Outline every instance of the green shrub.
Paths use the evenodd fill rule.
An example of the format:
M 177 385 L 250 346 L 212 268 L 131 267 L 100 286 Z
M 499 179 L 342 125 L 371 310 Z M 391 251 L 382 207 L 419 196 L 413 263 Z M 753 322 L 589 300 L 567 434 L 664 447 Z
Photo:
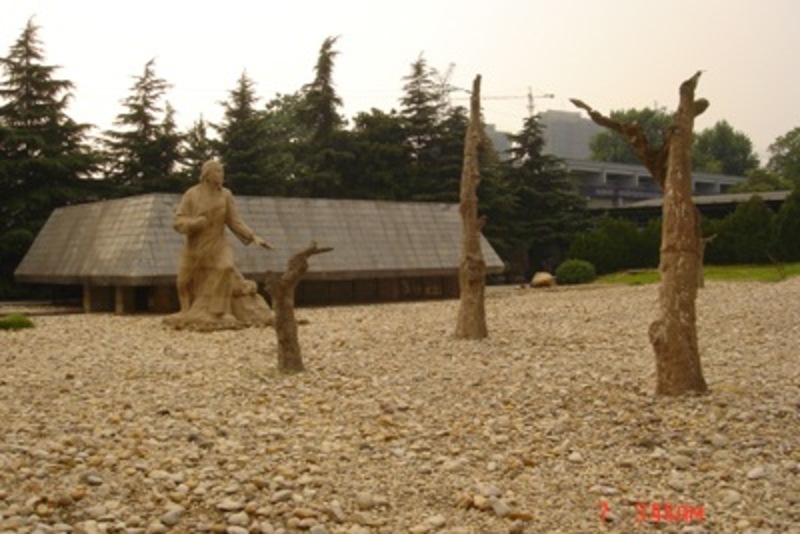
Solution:
M 775 220 L 775 246 L 779 261 L 784 261 L 795 262 L 800 261 L 800 188 L 796 188 L 786 199 L 777 214 Z
M 568 256 L 575 259 L 580 259 L 590 262 L 598 273 L 604 274 L 632 268 L 645 268 L 657 266 L 659 253 L 661 228 L 660 219 L 649 222 L 645 228 L 638 228 L 634 222 L 605 215 L 594 222 L 593 227 L 576 235 L 570 245 Z
M 596 272 L 594 266 L 587 261 L 575 259 L 563 261 L 556 270 L 556 279 L 559 284 L 579 284 L 591 282 L 596 278 Z
M 754 195 L 746 202 L 739 204 L 734 211 L 721 220 L 711 220 L 706 224 L 707 234 L 716 234 L 716 237 L 705 250 L 705 258 L 709 264 L 758 264 L 770 262 L 771 245 L 774 241 L 774 214 L 760 196 Z
M 34 327 L 34 323 L 29 318 L 24 315 L 16 313 L 12 313 L 4 317 L 0 318 L 0 329 L 5 330 L 14 330 Z

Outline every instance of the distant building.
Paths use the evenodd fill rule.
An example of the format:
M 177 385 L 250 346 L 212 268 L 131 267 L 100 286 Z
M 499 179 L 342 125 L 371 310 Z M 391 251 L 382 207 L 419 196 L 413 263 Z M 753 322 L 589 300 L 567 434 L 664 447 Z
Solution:
M 635 165 L 591 160 L 590 142 L 593 136 L 606 130 L 599 126 L 579 112 L 548 110 L 540 114 L 545 140 L 545 152 L 564 159 L 576 188 L 587 199 L 590 208 L 601 208 L 622 206 L 643 200 L 661 198 L 661 192 L 647 169 L 642 165 Z M 745 177 L 696 172 L 692 172 L 693 190 L 696 195 L 712 195 L 728 193 L 731 187 L 746 180 Z
M 645 166 L 590 160 L 567 159 L 565 160 L 573 181 L 579 192 L 588 200 L 589 208 L 617 207 L 648 199 L 658 199 L 663 196 L 660 189 Z M 747 179 L 744 177 L 695 172 L 692 173 L 693 191 L 695 195 L 715 195 L 729 192 L 731 187 Z
M 234 236 L 227 235 L 235 253 L 237 266 L 244 276 L 261 283 L 267 270 L 283 272 L 290 256 L 308 246 L 312 240 L 334 251 L 311 258 L 310 269 L 296 290 L 297 304 L 325 304 L 458 297 L 458 272 L 460 252 L 461 221 L 457 204 L 257 197 L 240 196 L 236 202 L 243 219 L 275 248 L 269 252 L 254 246 L 244 247 Z M 83 286 L 83 310 L 127 312 L 144 311 L 167 312 L 178 310 L 175 283 L 183 237 L 172 229 L 172 220 L 181 196 L 173 194 L 151 194 L 60 208 L 53 212 L 14 274 L 18 282 Z M 487 240 L 482 238 L 482 248 L 490 275 L 502 272 L 504 265 Z
M 697 196 L 693 197 L 693 201 L 704 217 L 721 219 L 735 211 L 739 204 L 749 201 L 754 196 L 759 196 L 774 213 L 778 211 L 792 191 L 771 191 L 767 192 L 753 192 Z M 627 219 L 642 224 L 650 220 L 660 218 L 662 214 L 663 199 L 659 197 L 609 209 L 608 213 L 614 217 Z
M 540 121 L 544 128 L 543 131 L 545 139 L 545 152 L 565 159 L 582 160 L 591 160 L 590 142 L 593 136 L 606 130 L 578 112 L 574 112 L 554 110 L 549 110 L 540 113 Z

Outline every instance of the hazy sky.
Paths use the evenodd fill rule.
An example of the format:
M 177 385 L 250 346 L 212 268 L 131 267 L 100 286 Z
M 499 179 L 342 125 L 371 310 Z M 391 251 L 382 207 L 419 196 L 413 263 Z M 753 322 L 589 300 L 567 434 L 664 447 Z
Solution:
M 311 0 L 196 2 L 137 0 L 0 0 L 0 56 L 5 56 L 31 16 L 40 27 L 47 63 L 63 67 L 56 75 L 76 83 L 70 114 L 75 119 L 107 130 L 122 109 L 121 102 L 149 59 L 156 58 L 156 73 L 173 85 L 166 97 L 176 109 L 179 124 L 185 128 L 201 115 L 214 122 L 221 117 L 221 105 L 244 70 L 254 80 L 263 103 L 278 93 L 292 93 L 311 80 L 320 45 L 327 36 L 339 36 L 334 78 L 347 117 L 374 107 L 386 111 L 396 107 L 411 64 L 422 52 L 430 65 L 445 73 L 452 63 L 452 85 L 469 88 L 476 73 L 483 76 L 484 109 L 487 120 L 505 130 L 518 131 L 527 112 L 526 94 L 555 93 L 554 99 L 535 99 L 537 110 L 555 109 L 574 110 L 567 98 L 579 97 L 601 111 L 657 105 L 675 109 L 678 84 L 699 69 L 705 70 L 697 95 L 709 98 L 712 107 L 697 121 L 698 130 L 724 119 L 749 136 L 762 158 L 775 138 L 800 125 L 800 67 L 800 0 Z

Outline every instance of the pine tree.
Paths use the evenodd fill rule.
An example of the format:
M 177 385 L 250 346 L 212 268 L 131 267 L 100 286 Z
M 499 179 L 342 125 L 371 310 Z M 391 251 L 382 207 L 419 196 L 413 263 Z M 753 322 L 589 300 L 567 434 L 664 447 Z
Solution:
M 205 162 L 217 156 L 217 152 L 212 141 L 209 137 L 208 132 L 208 124 L 201 115 L 193 124 L 186 133 L 183 139 L 182 157 L 183 167 L 180 173 L 180 181 L 184 188 L 194 181 L 199 179 L 202 166 Z
M 161 102 L 170 85 L 155 74 L 155 60 L 151 59 L 146 64 L 141 76 L 136 77 L 129 96 L 122 103 L 127 110 L 117 116 L 115 123 L 122 130 L 112 130 L 105 132 L 105 143 L 107 151 L 106 177 L 115 183 L 121 194 L 137 194 L 147 192 L 169 190 L 175 182 L 174 175 L 180 162 L 177 148 L 180 143 L 180 136 L 176 130 L 170 105 L 163 107 Z
M 411 155 L 410 176 L 413 200 L 453 202 L 458 201 L 464 138 L 468 121 L 466 110 L 462 107 L 453 107 L 448 104 L 446 97 L 449 87 L 437 80 L 438 72 L 429 65 L 421 54 L 412 65 L 410 74 L 405 77 L 404 95 L 401 99 L 401 114 L 406 132 L 406 142 Z
M 434 138 L 444 112 L 444 105 L 440 88 L 435 79 L 436 71 L 428 66 L 427 62 L 421 54 L 411 66 L 411 73 L 403 78 L 406 82 L 403 88 L 404 94 L 400 101 L 401 105 L 401 113 L 406 131 L 407 142 L 412 151 L 415 160 L 423 159 L 427 148 Z
M 300 120 L 312 131 L 311 144 L 317 147 L 324 146 L 333 134 L 343 126 L 345 122 L 338 110 L 343 104 L 342 100 L 336 92 L 333 81 L 334 58 L 339 54 L 333 47 L 339 37 L 327 37 L 321 46 L 315 68 L 315 77 L 313 81 L 303 87 L 302 91 L 305 97 L 304 104 L 301 109 Z
M 5 76 L 0 83 L 0 190 L 3 196 L 0 206 L 0 299 L 32 296 L 14 283 L 13 272 L 41 227 L 55 208 L 93 198 L 93 180 L 87 180 L 97 167 L 97 156 L 88 145 L 87 134 L 91 126 L 77 123 L 66 114 L 73 86 L 71 81 L 55 78 L 57 67 L 45 64 L 43 47 L 38 37 L 39 28 L 30 20 L 6 57 L 0 58 Z
M 543 153 L 545 143 L 542 126 L 537 114 L 524 119 L 522 131 L 509 137 L 512 145 L 506 171 L 508 180 L 517 199 L 517 208 L 515 218 L 521 225 L 517 239 L 518 252 L 516 260 L 526 276 L 530 276 L 535 271 L 544 269 L 552 270 L 564 256 L 572 236 L 584 227 L 587 214 L 585 201 L 576 191 L 561 160 L 554 156 Z
M 401 119 L 393 109 L 389 114 L 374 108 L 368 113 L 363 112 L 355 116 L 353 128 L 350 134 L 350 143 L 353 156 L 348 165 L 342 167 L 343 184 L 349 198 L 357 198 L 391 200 L 408 200 L 412 193 L 408 184 L 408 169 L 410 158 L 405 142 L 405 133 Z
M 44 64 L 44 52 L 38 36 L 39 28 L 30 20 L 7 56 L 0 60 L 5 73 L 0 89 L 0 187 L 3 192 L 3 200 L 0 204 L 0 232 L 14 228 L 27 228 L 35 233 L 49 216 L 53 208 L 82 200 L 89 194 L 89 184 L 82 179 L 90 176 L 96 167 L 97 158 L 88 145 L 87 136 L 90 125 L 76 123 L 66 113 L 71 96 L 72 82 L 54 77 L 58 67 Z
M 333 47 L 339 37 L 328 37 L 322 44 L 314 70 L 315 74 L 313 81 L 303 87 L 301 92 L 303 99 L 299 108 L 298 118 L 301 125 L 309 134 L 308 143 L 299 147 L 298 154 L 307 172 L 297 176 L 294 185 L 295 193 L 302 196 L 333 198 L 345 195 L 342 185 L 342 177 L 341 168 L 349 162 L 353 157 L 350 151 L 350 137 L 343 129 L 345 120 L 338 110 L 342 105 L 342 100 L 336 92 L 333 81 L 334 58 L 339 54 Z
M 185 136 L 179 132 L 174 118 L 175 112 L 170 103 L 166 101 L 164 118 L 155 141 L 158 151 L 155 162 L 158 167 L 155 177 L 164 177 L 159 181 L 154 180 L 151 182 L 153 191 L 172 192 L 180 192 L 184 190 L 186 185 L 179 170 L 183 163 L 183 153 L 182 148 Z
M 264 114 L 255 108 L 258 101 L 254 83 L 244 72 L 240 77 L 235 88 L 230 91 L 228 100 L 223 102 L 224 114 L 222 124 L 215 126 L 219 134 L 218 151 L 225 166 L 225 180 L 235 194 L 246 195 L 269 195 L 280 194 L 280 191 L 275 191 L 275 185 L 268 182 L 264 176 L 264 169 L 270 157 L 265 134 Z

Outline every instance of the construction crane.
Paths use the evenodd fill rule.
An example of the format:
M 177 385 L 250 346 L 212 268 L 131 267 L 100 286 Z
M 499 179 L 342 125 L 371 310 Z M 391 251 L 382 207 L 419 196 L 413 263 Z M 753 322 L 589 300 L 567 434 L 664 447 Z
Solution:
M 556 96 L 552 93 L 546 93 L 534 95 L 531 87 L 528 87 L 528 91 L 526 95 L 493 95 L 481 96 L 481 100 L 518 100 L 527 99 L 527 104 L 528 116 L 532 118 L 534 111 L 534 103 L 535 99 L 547 98 L 550 99 Z M 470 90 L 454 86 L 448 84 L 446 86 L 448 90 L 448 93 L 456 91 L 464 92 L 470 94 Z M 447 73 L 451 73 L 449 69 Z

